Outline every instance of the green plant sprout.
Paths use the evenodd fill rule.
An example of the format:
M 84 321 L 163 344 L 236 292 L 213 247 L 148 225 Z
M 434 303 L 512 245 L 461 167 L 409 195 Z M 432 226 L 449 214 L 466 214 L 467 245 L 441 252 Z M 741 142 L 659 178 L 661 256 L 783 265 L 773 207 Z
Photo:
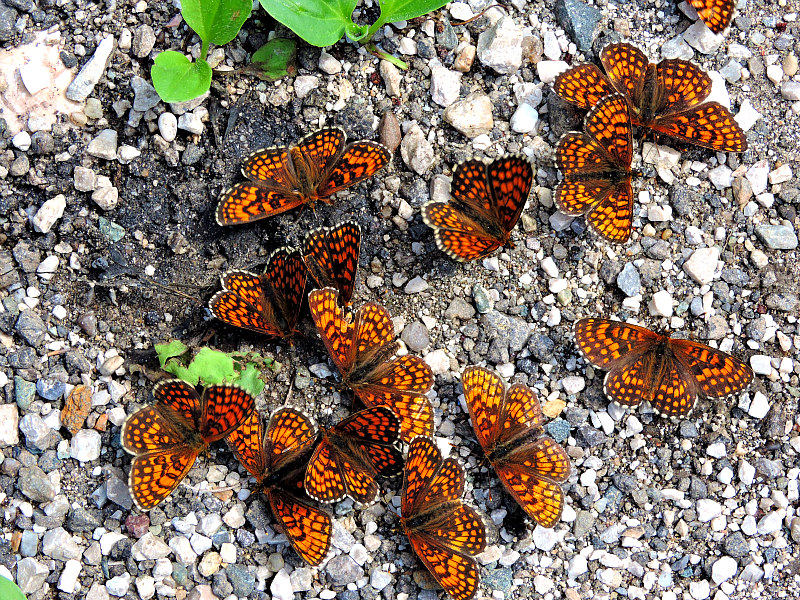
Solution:
M 162 52 L 155 58 L 151 73 L 153 84 L 161 99 L 167 102 L 179 102 L 189 100 L 202 95 L 210 89 L 212 70 L 206 59 L 210 44 L 223 45 L 234 39 L 252 10 L 252 2 L 248 0 L 182 0 L 181 13 L 188 26 L 196 32 L 202 41 L 200 56 L 196 61 L 192 62 L 181 52 L 169 50 Z
M 378 19 L 371 25 L 359 25 L 353 22 L 352 15 L 358 0 L 259 0 L 263 8 L 275 19 L 290 29 L 309 44 L 322 47 L 333 45 L 345 35 L 353 41 L 367 43 L 377 31 L 387 23 L 410 20 L 438 9 L 445 5 L 448 0 L 381 0 L 380 5 L 381 11 Z M 405 63 L 389 54 L 378 51 L 372 43 L 366 47 L 372 52 L 403 68 L 408 68 Z
M 199 384 L 205 386 L 224 383 L 238 385 L 254 396 L 259 395 L 265 386 L 266 382 L 261 375 L 264 369 L 276 371 L 279 365 L 269 358 L 265 358 L 258 354 L 236 352 L 226 353 L 206 347 L 200 347 L 193 356 L 188 347 L 177 339 L 167 343 L 154 345 L 162 369 L 167 372 L 195 386 Z
M 288 75 L 296 74 L 296 68 L 293 63 L 296 55 L 296 41 L 289 39 L 276 37 L 254 52 L 251 58 L 251 65 L 256 68 L 256 74 L 261 80 L 274 81 Z
M 26 600 L 26 598 L 18 586 L 8 579 L 0 575 L 0 599 L 5 600 Z

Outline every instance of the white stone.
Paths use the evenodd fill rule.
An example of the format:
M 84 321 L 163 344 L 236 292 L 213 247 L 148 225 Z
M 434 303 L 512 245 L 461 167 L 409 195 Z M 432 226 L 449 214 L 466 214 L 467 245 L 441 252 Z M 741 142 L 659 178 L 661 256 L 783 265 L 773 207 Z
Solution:
M 648 305 L 648 309 L 653 316 L 671 317 L 673 314 L 673 299 L 670 293 L 665 290 L 661 290 L 653 295 Z
M 236 545 L 226 542 L 221 545 L 219 554 L 221 558 L 224 563 L 232 564 L 236 563 L 237 557 L 237 550 Z
M 522 63 L 522 47 L 523 33 L 511 17 L 501 16 L 493 26 L 485 30 L 479 35 L 477 45 L 477 57 L 484 65 L 493 69 L 501 74 L 509 75 L 515 73 L 520 67 Z
M 542 575 L 536 575 L 533 582 L 535 591 L 539 594 L 542 595 L 549 593 L 554 588 L 555 584 L 552 579 L 546 577 Z
M 141 152 L 136 148 L 132 146 L 128 145 L 123 145 L 119 147 L 118 154 L 118 161 L 122 164 L 128 164 L 140 156 Z
M 555 32 L 547 28 L 542 35 L 544 54 L 549 60 L 558 60 L 561 56 L 561 50 L 559 42 Z
M 769 80 L 776 85 L 780 83 L 783 77 L 783 71 L 780 65 L 776 64 L 766 66 L 766 75 Z
M 569 69 L 569 64 L 563 61 L 544 60 L 537 63 L 536 67 L 539 78 L 543 83 L 549 84 L 553 82 L 559 74 Z
M 118 189 L 113 186 L 109 186 L 105 187 L 100 187 L 92 193 L 92 199 L 98 207 L 105 211 L 113 210 L 118 205 L 119 197 Z
M 477 91 L 471 93 L 464 99 L 454 103 L 444 110 L 443 119 L 464 135 L 471 139 L 491 132 L 494 124 L 491 99 L 483 92 Z
M 156 581 L 151 575 L 143 575 L 135 578 L 135 584 L 138 595 L 141 600 L 149 600 L 155 596 L 156 590 Z
M 99 543 L 101 554 L 104 556 L 108 556 L 116 543 L 127 538 L 128 537 L 121 533 L 112 531 L 106 531 L 100 538 Z
M 578 577 L 588 572 L 588 562 L 586 558 L 579 554 L 577 554 L 572 556 L 569 561 L 567 571 L 567 576 L 568 580 L 574 580 Z
M 452 104 L 458 99 L 461 87 L 461 83 L 462 73 L 448 69 L 440 64 L 431 65 L 431 76 L 430 91 L 432 99 L 438 105 L 446 108 Z
M 729 556 L 724 556 L 715 561 L 712 567 L 712 579 L 716 585 L 718 585 L 732 578 L 736 575 L 738 565 L 735 559 Z
M 755 108 L 749 99 L 745 99 L 741 104 L 738 112 L 734 117 L 734 119 L 739 125 L 744 132 L 749 131 L 762 116 Z
M 104 129 L 87 145 L 87 152 L 89 155 L 108 160 L 115 160 L 117 157 L 117 132 L 112 129 Z
M 161 114 L 158 119 L 158 125 L 159 133 L 166 142 L 170 142 L 174 141 L 177 135 L 178 127 L 178 121 L 176 117 L 173 113 L 167 111 Z
M 539 117 L 537 110 L 529 104 L 525 103 L 519 106 L 512 116 L 510 122 L 512 130 L 518 133 L 528 133 L 535 132 L 538 125 Z
M 121 597 L 126 595 L 130 587 L 131 579 L 131 575 L 126 572 L 121 575 L 112 578 L 106 581 L 106 588 L 109 594 L 113 596 Z
M 186 112 L 178 117 L 177 124 L 178 129 L 181 129 L 195 135 L 201 135 L 203 132 L 205 127 L 200 115 L 195 112 Z
M 25 130 L 19 132 L 12 137 L 12 144 L 18 149 L 22 151 L 27 151 L 30 147 L 32 142 L 30 134 Z
M 757 522 L 757 531 L 759 535 L 770 535 L 781 530 L 784 517 L 785 517 L 785 511 L 781 510 L 777 510 L 766 514 Z
M 15 446 L 19 443 L 19 412 L 16 404 L 0 404 L 0 447 Z
M 35 230 L 41 233 L 48 233 L 52 227 L 63 215 L 66 205 L 66 199 L 63 194 L 59 194 L 44 202 L 32 219 L 31 222 Z
M 545 552 L 550 552 L 563 538 L 563 533 L 560 533 L 553 528 L 545 528 L 537 524 L 532 533 L 532 540 L 537 548 Z
M 435 154 L 433 146 L 427 139 L 419 126 L 415 123 L 406 133 L 401 141 L 400 148 L 401 157 L 404 163 L 418 174 L 421 175 L 425 174 L 431 167 L 435 158 Z
M 317 76 L 309 75 L 300 75 L 295 78 L 294 85 L 295 94 L 297 98 L 302 99 L 308 96 L 311 92 L 319 87 L 319 79 Z
M 565 393 L 572 395 L 576 394 L 582 391 L 586 386 L 584 378 L 580 376 L 568 376 L 563 379 L 561 383 L 564 389 Z
M 169 547 L 173 550 L 178 561 L 186 565 L 190 565 L 194 563 L 197 558 L 197 555 L 192 548 L 190 542 L 186 537 L 181 535 L 173 537 L 169 540 Z
M 754 195 L 757 196 L 766 191 L 768 183 L 769 169 L 769 164 L 766 159 L 762 159 L 754 164 L 747 170 L 746 177 L 750 184 Z
M 712 54 L 717 50 L 724 40 L 723 35 L 714 34 L 702 21 L 698 20 L 683 33 L 683 40 L 695 49 L 703 54 Z
M 78 102 L 85 100 L 92 92 L 94 88 L 104 74 L 109 58 L 114 47 L 114 39 L 113 35 L 108 35 L 99 43 L 92 58 L 86 63 L 78 74 L 73 80 L 68 87 L 65 94 L 68 99 Z
M 750 486 L 753 482 L 755 477 L 756 472 L 755 468 L 750 463 L 743 459 L 741 459 L 739 464 L 738 471 L 738 477 L 742 484 L 746 486 Z
M 655 204 L 648 207 L 648 219 L 652 222 L 666 222 L 672 220 L 672 207 L 669 205 L 659 205 Z
M 769 401 L 765 395 L 758 390 L 754 395 L 748 410 L 749 415 L 757 419 L 762 419 L 766 416 L 770 409 L 770 405 Z
M 393 582 L 393 575 L 387 571 L 376 569 L 372 571 L 370 578 L 370 584 L 376 591 L 380 591 Z
M 784 163 L 782 166 L 774 170 L 769 173 L 769 180 L 770 184 L 775 185 L 787 182 L 792 179 L 793 175 L 791 167 L 789 163 Z
M 94 430 L 82 429 L 73 437 L 70 443 L 70 457 L 81 462 L 89 462 L 98 459 L 100 455 L 101 443 L 102 442 L 100 433 Z
M 689 583 L 689 593 L 694 600 L 704 600 L 710 596 L 710 583 L 706 580 L 701 580 L 699 581 L 693 581 Z M 702 23 L 700 20 L 696 23 Z
M 733 182 L 732 170 L 725 165 L 721 165 L 707 172 L 710 181 L 717 190 L 722 190 L 732 186 Z
M 404 288 L 405 293 L 409 294 L 413 294 L 420 293 L 428 289 L 429 285 L 422 277 L 416 276 L 407 283 Z
M 275 600 L 293 600 L 294 596 L 294 592 L 290 576 L 285 568 L 281 568 L 275 576 L 270 584 L 270 593 Z
M 79 583 L 78 579 L 81 571 L 81 564 L 79 560 L 71 559 L 66 562 L 58 581 L 58 589 L 67 594 L 73 594 L 79 587 Z
M 551 278 L 555 278 L 559 276 L 559 271 L 557 265 L 552 257 L 548 256 L 541 260 L 540 265 L 543 271 Z
M 321 51 L 318 63 L 319 68 L 326 74 L 333 75 L 342 72 L 342 66 L 341 62 L 325 51 Z
M 709 248 L 700 248 L 694 251 L 688 260 L 684 263 L 683 268 L 686 273 L 696 282 L 702 285 L 710 283 L 713 280 L 720 254 L 719 249 L 715 247 Z
M 727 456 L 727 452 L 724 442 L 715 442 L 706 447 L 706 454 L 714 458 L 722 458 Z
M 750 365 L 756 375 L 770 375 L 773 369 L 771 363 L 771 357 L 763 355 L 753 355 L 750 359 Z
M 450 367 L 450 358 L 444 349 L 437 349 L 425 355 L 424 358 L 425 362 L 429 365 L 434 375 L 446 373 Z
M 50 70 L 44 66 L 43 62 L 31 60 L 19 67 L 19 72 L 22 82 L 30 95 L 34 95 L 51 85 L 51 77 Z
M 710 499 L 705 498 L 697 500 L 697 517 L 700 522 L 705 523 L 721 515 L 723 509 L 722 505 L 715 501 Z

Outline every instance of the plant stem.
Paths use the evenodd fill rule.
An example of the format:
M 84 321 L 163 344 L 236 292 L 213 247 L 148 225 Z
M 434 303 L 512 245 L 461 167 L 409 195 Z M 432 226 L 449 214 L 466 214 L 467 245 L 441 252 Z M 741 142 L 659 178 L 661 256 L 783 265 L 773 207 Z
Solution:
M 374 43 L 371 42 L 364 45 L 366 50 L 375 56 L 381 59 L 386 60 L 403 70 L 408 70 L 409 67 L 407 63 L 392 54 L 379 50 Z
M 208 51 L 209 47 L 209 43 L 205 40 L 202 40 L 201 49 L 201 53 L 200 58 L 205 61 L 207 58 Z

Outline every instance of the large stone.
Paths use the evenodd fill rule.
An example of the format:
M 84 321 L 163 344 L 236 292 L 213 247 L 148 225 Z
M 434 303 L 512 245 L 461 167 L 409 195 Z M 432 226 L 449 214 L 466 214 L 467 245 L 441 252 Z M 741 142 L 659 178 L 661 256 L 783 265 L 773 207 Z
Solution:
M 48 233 L 52 227 L 63 215 L 66 205 L 66 199 L 63 194 L 59 194 L 44 202 L 31 220 L 31 223 L 36 231 L 43 233 Z
M 487 134 L 492 131 L 494 124 L 491 99 L 485 93 L 478 91 L 470 94 L 464 99 L 453 104 L 446 109 L 443 114 L 444 120 L 460 132 L 469 138 L 474 138 L 480 135 Z
M 408 131 L 401 141 L 400 148 L 401 156 L 406 165 L 420 175 L 425 174 L 431 167 L 435 156 L 433 147 L 427 139 L 419 126 L 415 123 Z
M 160 102 L 160 98 L 152 85 L 140 76 L 134 76 L 131 81 L 131 86 L 134 92 L 134 97 L 133 108 L 135 111 L 144 112 L 156 106 Z
M 683 268 L 686 273 L 696 282 L 702 285 L 710 283 L 713 279 L 716 269 L 720 254 L 719 249 L 715 247 L 709 248 L 700 248 L 694 251 L 688 260 L 684 263 Z
M 19 415 L 17 405 L 13 404 L 4 404 L 0 406 L 0 447 L 14 446 L 19 443 L 19 435 L 18 431 L 19 419 Z
M 798 237 L 792 226 L 788 225 L 758 225 L 755 230 L 757 237 L 767 246 L 771 249 L 778 250 L 795 250 L 798 246 Z
M 50 572 L 47 566 L 31 557 L 21 559 L 17 564 L 17 578 L 16 576 L 17 585 L 24 594 L 32 594 L 40 590 Z
M 113 160 L 117 158 L 117 149 L 118 145 L 117 138 L 117 132 L 112 129 L 104 129 L 87 145 L 87 152 L 89 155 L 108 160 Z
M 477 46 L 477 56 L 484 65 L 493 69 L 499 73 L 509 75 L 515 73 L 520 67 L 522 63 L 522 43 L 523 35 L 521 30 L 510 17 L 503 16 L 498 19 L 494 25 L 479 35 Z
M 558 0 L 555 7 L 557 21 L 574 40 L 581 51 L 586 52 L 590 51 L 602 16 L 599 9 L 579 0 Z
M 42 551 L 44 555 L 57 560 L 63 561 L 79 559 L 82 553 L 80 546 L 73 540 L 72 535 L 67 532 L 62 526 L 44 533 L 42 540 Z
M 114 47 L 114 39 L 113 35 L 108 35 L 99 43 L 92 58 L 87 62 L 66 90 L 66 97 L 72 101 L 81 102 L 89 96 L 105 72 L 111 53 Z

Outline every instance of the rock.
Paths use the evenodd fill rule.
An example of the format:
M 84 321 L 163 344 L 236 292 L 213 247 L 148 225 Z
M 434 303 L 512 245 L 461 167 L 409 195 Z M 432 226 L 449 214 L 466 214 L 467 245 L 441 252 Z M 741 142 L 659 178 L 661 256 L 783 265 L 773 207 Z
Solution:
M 425 174 L 432 166 L 434 159 L 434 150 L 432 145 L 426 138 L 418 124 L 414 124 L 408 131 L 401 141 L 400 148 L 401 156 L 406 165 L 420 175 Z
M 723 506 L 716 501 L 706 498 L 697 500 L 697 518 L 702 523 L 706 523 L 722 514 Z
M 515 73 L 520 67 L 522 63 L 522 43 L 523 35 L 521 30 L 510 17 L 502 16 L 489 28 L 483 31 L 479 36 L 477 46 L 477 57 L 484 65 L 493 69 L 501 74 L 509 75 Z
M 541 82 L 548 84 L 553 83 L 558 75 L 569 69 L 569 64 L 563 61 L 546 61 L 542 60 L 536 65 L 537 73 Z
M 798 237 L 792 226 L 788 225 L 757 225 L 755 229 L 756 236 L 769 248 L 775 250 L 795 250 L 798 246 Z
M 673 313 L 673 299 L 670 293 L 665 290 L 661 290 L 653 295 L 648 305 L 649 311 L 654 316 L 672 317 Z
M 17 562 L 17 571 L 16 582 L 21 591 L 25 594 L 32 594 L 39 591 L 44 584 L 46 579 L 50 572 L 47 566 L 36 560 L 34 558 L 28 557 Z M 4 5 L 0 5 L 1 12 Z
M 781 84 L 781 94 L 784 99 L 794 102 L 800 100 L 800 82 L 796 81 L 786 81 Z
M 684 41 L 702 54 L 712 54 L 719 48 L 724 39 L 723 35 L 714 34 L 702 21 L 698 20 L 692 25 L 684 31 L 683 36 Z
M 704 600 L 710 596 L 710 583 L 706 580 L 701 580 L 699 581 L 693 581 L 689 583 L 689 593 L 693 600 Z M 700 24 L 707 29 L 701 21 L 696 22 Z
M 195 135 L 201 135 L 203 132 L 205 127 L 200 116 L 197 112 L 186 112 L 178 117 L 177 124 L 178 129 L 181 129 Z
M 138 561 L 147 560 L 156 560 L 167 557 L 172 551 L 169 546 L 151 532 L 147 532 L 136 542 L 131 546 L 131 553 L 134 559 Z
M 19 470 L 19 478 L 17 482 L 18 487 L 24 496 L 35 502 L 42 503 L 50 502 L 55 498 L 56 492 L 55 488 L 47 475 L 36 465 L 29 467 L 24 467 Z
M 398 68 L 387 60 L 381 60 L 380 65 L 380 72 L 386 88 L 387 95 L 394 97 L 399 97 L 401 94 L 401 85 L 402 77 Z
M 766 514 L 757 522 L 757 529 L 758 535 L 763 536 L 770 535 L 781 531 L 784 517 L 785 517 L 785 510 L 777 510 Z
M 735 559 L 728 556 L 723 556 L 715 561 L 712 567 L 712 580 L 717 585 L 732 578 L 736 575 L 738 563 Z
M 2 404 L 0 407 L 0 447 L 14 446 L 19 443 L 18 427 L 19 423 L 19 415 L 17 405 L 13 404 Z
M 405 285 L 404 290 L 406 294 L 416 294 L 425 291 L 429 287 L 427 282 L 419 276 L 417 276 L 412 279 Z
M 131 86 L 134 92 L 133 110 L 140 112 L 145 112 L 155 107 L 161 100 L 153 86 L 146 80 L 139 76 L 134 76 L 131 81 Z
M 713 280 L 720 254 L 719 249 L 715 247 L 709 248 L 700 248 L 694 251 L 690 257 L 683 265 L 684 270 L 693 280 L 701 285 L 708 284 Z
M 82 553 L 80 546 L 75 542 L 72 536 L 63 527 L 59 527 L 45 532 L 42 538 L 42 551 L 44 555 L 57 560 L 63 561 L 79 559 Z
M 455 319 L 466 320 L 474 318 L 476 312 L 474 307 L 460 297 L 455 297 L 445 312 L 445 318 L 451 320 Z
M 491 98 L 483 92 L 478 91 L 470 94 L 464 99 L 453 104 L 444 110 L 443 119 L 468 138 L 474 138 L 481 135 L 490 133 L 494 126 Z
M 364 571 L 350 556 L 344 555 L 338 555 L 331 559 L 327 564 L 325 569 L 329 579 L 333 585 L 340 586 L 351 584 L 364 577 Z
M 158 119 L 158 125 L 159 133 L 166 142 L 171 142 L 175 140 L 178 128 L 176 116 L 170 112 L 163 112 Z
M 282 568 L 274 577 L 270 585 L 270 593 L 274 600 L 293 600 L 295 591 L 293 585 L 291 577 L 287 572 L 285 568 Z
M 518 133 L 529 133 L 534 132 L 537 128 L 539 120 L 539 116 L 537 110 L 529 104 L 523 102 L 517 109 L 512 116 L 510 122 L 512 130 Z
M 130 587 L 132 577 L 129 573 L 125 572 L 120 575 L 111 578 L 106 581 L 106 589 L 111 596 L 122 597 L 126 595 Z
M 25 436 L 26 442 L 26 446 L 31 449 L 44 450 L 53 446 L 55 442 L 54 436 L 52 431 L 48 424 L 37 414 L 30 413 L 21 418 L 19 425 L 20 429 Z
M 425 362 L 429 365 L 434 375 L 446 373 L 450 367 L 450 359 L 447 353 L 444 349 L 437 349 L 425 355 L 424 358 Z
M 341 62 L 325 51 L 322 51 L 319 58 L 318 65 L 320 69 L 326 74 L 333 75 L 342 72 L 342 66 Z
M 101 187 L 95 190 L 92 194 L 92 199 L 99 208 L 105 211 L 113 210 L 118 205 L 119 197 L 118 188 L 111 186 L 106 187 Z
M 17 334 L 31 346 L 36 348 L 43 341 L 45 334 L 45 325 L 38 313 L 30 310 L 26 310 L 21 312 L 17 320 L 15 327 Z
M 599 9 L 580 0 L 557 0 L 555 7 L 556 20 L 573 39 L 581 51 L 586 52 L 591 50 L 602 15 Z
M 76 166 L 73 172 L 73 180 L 76 191 L 84 192 L 95 191 L 97 184 L 97 176 L 93 170 L 82 166 Z
M 393 111 L 389 110 L 384 112 L 379 125 L 379 134 L 381 143 L 385 145 L 389 150 L 393 154 L 400 145 L 402 140 L 402 133 L 399 121 Z M 429 158 L 421 157 L 420 165 L 423 166 Z
M 31 222 L 35 230 L 41 233 L 48 233 L 52 227 L 63 215 L 66 205 L 66 198 L 62 193 L 44 202 L 35 215 L 31 220 Z
M 561 383 L 565 393 L 569 395 L 573 395 L 577 394 L 583 390 L 586 386 L 584 378 L 580 376 L 568 376 L 563 379 Z
M 401 335 L 401 338 L 411 352 L 421 352 L 430 344 L 430 336 L 427 327 L 420 321 L 414 321 L 405 327 Z
M 152 50 L 156 41 L 155 33 L 152 27 L 146 24 L 143 24 L 136 28 L 132 41 L 132 50 L 134 55 L 138 58 L 144 58 L 148 56 Z
M 308 96 L 313 91 L 319 87 L 319 77 L 311 75 L 300 75 L 295 78 L 294 87 L 295 94 L 297 98 L 302 99 Z
M 629 261 L 618 275 L 616 281 L 618 287 L 629 297 L 635 296 L 641 292 L 641 281 L 639 273 L 634 264 Z
M 87 145 L 87 152 L 89 155 L 108 160 L 115 160 L 117 157 L 117 132 L 112 129 L 104 129 Z
M 94 88 L 103 75 L 114 47 L 114 39 L 113 35 L 108 35 L 99 43 L 92 58 L 83 66 L 81 70 L 68 87 L 66 91 L 66 97 L 70 100 L 81 102 L 85 100 L 92 92 Z
M 98 459 L 100 455 L 101 445 L 101 438 L 100 433 L 94 430 L 89 430 L 85 429 L 78 432 L 72 439 L 70 443 L 70 457 L 81 462 L 89 462 Z
M 469 72 L 474 62 L 477 51 L 476 45 L 468 44 L 460 51 L 453 63 L 453 68 L 457 71 L 464 73 Z
M 452 71 L 448 69 L 440 64 L 431 64 L 431 81 L 430 88 L 431 96 L 434 102 L 439 105 L 446 108 L 452 104 L 458 99 L 460 91 L 462 74 L 456 71 Z

